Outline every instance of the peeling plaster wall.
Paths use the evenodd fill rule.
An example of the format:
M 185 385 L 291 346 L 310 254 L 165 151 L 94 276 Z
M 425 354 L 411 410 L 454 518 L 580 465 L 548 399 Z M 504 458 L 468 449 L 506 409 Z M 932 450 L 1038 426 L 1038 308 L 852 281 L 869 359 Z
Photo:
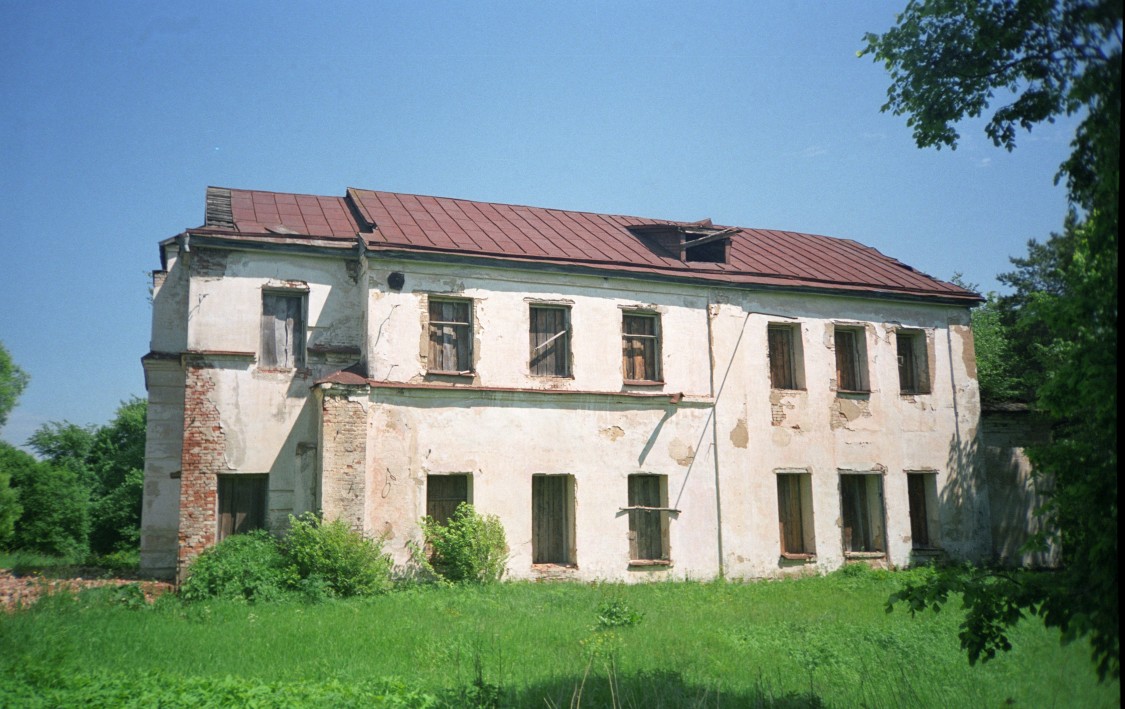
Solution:
M 665 578 L 757 577 L 831 569 L 843 564 L 839 472 L 874 471 L 883 477 L 887 553 L 881 564 L 912 564 L 906 471 L 932 471 L 937 477 L 942 546 L 953 557 L 984 558 L 990 549 L 989 509 L 977 439 L 980 413 L 966 308 L 794 293 L 754 292 L 608 277 L 384 259 L 196 251 L 182 303 L 188 349 L 207 353 L 189 377 L 183 441 L 199 444 L 192 404 L 215 408 L 216 455 L 193 475 L 184 444 L 184 481 L 213 481 L 215 473 L 270 473 L 270 527 L 283 529 L 288 513 L 320 508 L 386 540 L 398 563 L 405 563 L 426 507 L 426 475 L 469 474 L 472 500 L 482 511 L 500 516 L 511 544 L 510 576 L 630 580 Z M 308 370 L 262 370 L 256 364 L 263 287 L 300 280 L 308 286 L 308 345 L 331 345 L 335 354 L 310 354 Z M 531 476 L 538 474 L 570 475 L 574 480 L 576 569 L 542 571 L 531 564 Z M 669 524 L 671 567 L 629 567 L 627 476 L 638 473 L 666 475 L 669 505 L 680 511 Z M 472 299 L 473 373 L 454 378 L 426 373 L 428 303 L 431 295 Z M 776 479 L 776 470 L 809 471 L 816 559 L 798 565 L 780 560 Z M 529 305 L 539 303 L 569 306 L 573 377 L 532 377 L 528 364 Z M 660 315 L 662 385 L 624 386 L 621 367 L 621 311 L 634 308 Z M 801 340 L 803 390 L 770 390 L 767 324 L 796 324 Z M 837 394 L 833 329 L 838 323 L 862 330 L 870 394 Z M 931 385 L 929 394 L 900 395 L 895 332 L 903 327 L 924 333 Z M 192 553 L 206 540 L 191 530 L 214 525 L 214 496 L 196 498 L 181 490 L 180 546 Z M 166 554 L 168 492 L 153 483 L 150 559 Z M 319 400 L 311 382 L 358 361 L 378 387 L 326 385 Z M 162 433 L 147 468 L 156 482 L 178 442 Z M 387 288 L 392 270 L 406 275 L 400 292 Z M 174 321 L 176 308 L 166 308 L 161 317 Z M 202 517 L 188 506 L 211 506 Z M 161 406 L 177 407 L 174 394 Z

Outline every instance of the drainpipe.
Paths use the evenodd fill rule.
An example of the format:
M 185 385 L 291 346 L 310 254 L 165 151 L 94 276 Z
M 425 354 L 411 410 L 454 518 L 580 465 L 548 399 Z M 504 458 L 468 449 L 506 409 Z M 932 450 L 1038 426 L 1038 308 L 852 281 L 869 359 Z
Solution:
M 717 533 L 718 575 L 720 579 L 725 578 L 725 568 L 722 527 L 722 515 L 720 469 L 717 428 L 717 400 L 715 384 L 715 348 L 712 321 L 715 314 L 717 314 L 717 304 L 712 304 L 709 296 L 707 306 L 708 352 L 711 406 L 712 449 L 713 456 Z M 712 307 L 716 309 L 713 313 Z

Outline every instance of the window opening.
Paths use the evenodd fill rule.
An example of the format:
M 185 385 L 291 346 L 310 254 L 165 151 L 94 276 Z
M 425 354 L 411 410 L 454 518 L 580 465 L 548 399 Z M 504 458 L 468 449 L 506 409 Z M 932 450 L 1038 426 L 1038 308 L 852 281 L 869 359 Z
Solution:
M 427 475 L 426 504 L 426 515 L 443 525 L 449 521 L 460 504 L 469 502 L 469 476 L 465 474 L 453 475 Z
M 669 513 L 676 511 L 667 508 L 667 494 L 666 477 L 659 475 L 637 474 L 628 477 L 628 504 L 630 543 L 630 558 L 635 562 L 666 562 L 670 560 L 668 537 Z
M 530 350 L 529 368 L 532 375 L 539 376 L 566 377 L 570 375 L 569 324 L 569 309 L 561 307 L 530 306 L 529 346 Z
M 907 477 L 912 546 L 916 549 L 934 549 L 939 547 L 938 536 L 936 473 L 908 473 Z
M 263 293 L 261 330 L 260 365 L 264 367 L 281 368 L 303 368 L 305 364 L 305 347 L 304 296 L 297 294 L 271 293 Z
M 573 542 L 573 482 L 569 475 L 533 475 L 532 480 L 532 532 L 533 564 L 574 564 L 572 552 Z
M 771 387 L 775 389 L 801 389 L 802 385 L 799 374 L 799 358 L 800 354 L 797 342 L 799 331 L 795 326 L 787 325 L 769 325 L 767 330 L 768 338 L 768 351 L 770 371 Z
M 629 381 L 641 381 L 652 382 L 659 381 L 659 374 L 660 341 L 657 316 L 652 314 L 623 313 L 622 355 L 624 380 Z
M 812 511 L 811 481 L 808 473 L 778 473 L 777 480 L 779 529 L 782 557 L 806 558 L 815 554 Z
M 431 298 L 429 302 L 429 332 L 430 346 L 428 366 L 430 371 L 457 373 L 467 373 L 471 371 L 471 344 L 472 338 L 470 300 L 448 300 Z
M 840 481 L 844 552 L 849 553 L 885 553 L 882 476 L 878 474 L 841 474 Z
M 834 338 L 837 374 L 837 391 L 867 393 L 866 376 L 866 363 L 864 359 L 865 351 L 862 345 L 862 330 L 837 328 L 834 332 Z
M 920 333 L 898 332 L 896 336 L 896 342 L 900 387 L 900 392 L 904 394 L 918 394 L 929 393 L 930 389 L 924 336 Z
M 218 540 L 220 541 L 233 534 L 241 534 L 266 527 L 268 474 L 225 474 L 218 476 L 218 503 L 219 507 L 218 524 Z

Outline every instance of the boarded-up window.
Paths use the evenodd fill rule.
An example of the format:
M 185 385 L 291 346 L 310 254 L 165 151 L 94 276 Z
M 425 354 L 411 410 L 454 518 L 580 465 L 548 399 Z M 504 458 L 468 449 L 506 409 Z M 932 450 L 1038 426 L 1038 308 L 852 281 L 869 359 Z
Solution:
M 532 532 L 533 564 L 569 564 L 574 563 L 571 552 L 573 535 L 572 499 L 572 477 L 564 475 L 534 475 L 532 479 Z
M 439 523 L 446 524 L 460 504 L 469 502 L 469 475 L 428 475 L 427 480 L 426 500 L 427 500 L 426 514 Z
M 904 394 L 922 394 L 930 392 L 929 378 L 924 334 L 920 333 L 906 332 L 897 332 L 896 341 L 900 386 L 900 392 Z
M 303 368 L 305 364 L 305 347 L 304 296 L 299 294 L 265 292 L 263 296 L 261 330 L 260 365 L 264 367 L 287 368 Z
M 470 300 L 445 300 L 431 298 L 429 302 L 429 338 L 430 342 L 428 367 L 430 371 L 465 373 L 471 371 L 471 355 L 472 337 Z
M 811 477 L 805 473 L 785 473 L 777 475 L 779 529 L 782 556 L 794 555 L 803 556 L 815 554 L 812 519 L 811 498 Z
M 909 473 L 907 476 L 912 545 L 916 549 L 933 549 L 939 547 L 936 508 L 936 473 Z
M 537 376 L 566 377 L 570 375 L 569 324 L 569 309 L 564 307 L 530 306 L 529 344 L 530 350 L 530 374 Z
M 241 534 L 266 527 L 268 475 L 260 474 L 229 474 L 218 476 L 218 501 L 219 505 L 218 536 L 219 541 L 233 534 Z
M 635 474 L 628 477 L 628 487 L 630 550 L 631 559 L 635 561 L 666 561 L 670 559 L 668 540 L 668 519 L 666 477 L 658 475 Z
M 863 334 L 863 330 L 835 328 L 834 337 L 837 377 L 837 390 L 848 392 L 866 392 L 866 363 L 864 359 L 865 349 L 861 345 Z
M 859 553 L 885 553 L 884 524 L 884 512 L 882 486 L 882 476 L 878 474 L 841 474 L 840 481 L 844 551 Z
M 775 389 L 797 389 L 801 388 L 798 375 L 798 349 L 795 342 L 795 337 L 799 332 L 795 327 L 788 325 L 769 325 L 767 330 L 768 334 L 768 343 L 771 387 Z
M 660 375 L 658 366 L 660 355 L 660 342 L 658 317 L 653 314 L 626 313 L 623 316 L 623 330 L 622 353 L 624 379 L 628 381 L 659 381 Z

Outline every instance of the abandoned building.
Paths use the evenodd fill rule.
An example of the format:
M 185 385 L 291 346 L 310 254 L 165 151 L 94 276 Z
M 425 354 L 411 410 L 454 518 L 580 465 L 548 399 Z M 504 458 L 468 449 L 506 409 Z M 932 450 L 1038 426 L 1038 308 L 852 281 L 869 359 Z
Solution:
M 151 350 L 143 359 L 149 402 L 141 555 L 145 571 L 173 577 L 203 550 L 229 535 L 260 527 L 282 532 L 290 516 L 314 509 L 385 541 L 387 550 L 404 565 L 424 515 L 446 518 L 461 500 L 500 518 L 510 545 L 508 577 L 627 581 L 670 578 L 759 577 L 833 569 L 855 558 L 898 567 L 938 556 L 981 560 L 993 550 L 970 316 L 979 295 L 926 275 L 853 241 L 796 233 L 509 205 L 354 189 L 339 197 L 208 188 L 204 224 L 160 242 L 161 269 L 154 273 Z

